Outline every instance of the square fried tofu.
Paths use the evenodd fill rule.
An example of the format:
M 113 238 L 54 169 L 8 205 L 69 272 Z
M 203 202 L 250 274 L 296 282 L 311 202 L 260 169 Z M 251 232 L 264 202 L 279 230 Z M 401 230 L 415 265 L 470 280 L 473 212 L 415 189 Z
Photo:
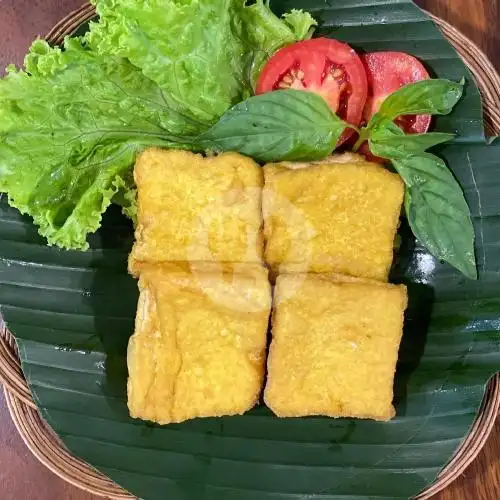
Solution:
M 251 159 L 235 153 L 229 153 L 207 158 L 187 151 L 149 149 L 140 155 L 136 163 L 134 176 L 137 187 L 138 205 L 136 240 L 129 261 L 129 268 L 133 274 L 138 275 L 140 266 L 145 263 L 196 261 L 241 262 L 256 263 L 261 262 L 263 249 L 261 200 L 263 181 L 262 169 Z
M 132 417 L 164 424 L 183 421 L 194 418 L 241 414 L 252 408 L 258 400 L 262 388 L 265 369 L 267 328 L 271 304 L 271 293 L 266 270 L 258 265 L 236 265 L 232 267 L 211 264 L 188 271 L 182 266 L 167 264 L 142 267 L 139 284 L 140 294 L 135 330 L 128 347 L 128 407 Z
M 264 398 L 267 405 L 279 417 L 319 416 L 367 418 L 384 421 L 392 418 L 396 414 L 392 405 L 394 375 L 403 328 L 404 314 L 407 303 L 406 287 L 362 280 L 357 282 L 351 278 L 346 280 L 319 275 L 280 275 L 276 283 L 272 324 L 272 340 L 268 360 L 268 375 Z
M 394 239 L 397 230 L 404 193 L 404 186 L 400 177 L 373 163 L 366 162 L 360 155 L 346 154 L 315 163 L 294 163 L 269 164 L 264 167 L 265 185 L 263 196 L 265 259 L 275 274 L 301 272 L 328 273 L 332 272 L 387 281 L 393 258 Z

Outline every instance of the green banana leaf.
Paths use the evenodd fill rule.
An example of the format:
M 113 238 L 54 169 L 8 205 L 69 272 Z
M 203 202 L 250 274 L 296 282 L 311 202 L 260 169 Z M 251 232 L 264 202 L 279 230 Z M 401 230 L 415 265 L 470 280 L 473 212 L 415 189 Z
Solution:
M 409 285 L 410 303 L 395 384 L 397 417 L 389 423 L 328 418 L 276 419 L 263 405 L 240 417 L 195 420 L 182 424 L 162 427 L 130 419 L 126 407 L 126 346 L 133 327 L 137 296 L 136 282 L 126 274 L 126 260 L 133 238 L 131 225 L 112 208 L 105 217 L 103 228 L 91 238 L 91 249 L 85 253 L 64 251 L 46 246 L 29 220 L 10 208 L 0 193 L 0 309 L 11 332 L 16 336 L 24 372 L 43 416 L 71 450 L 131 492 L 144 499 L 192 499 L 277 500 L 310 498 L 342 500 L 353 499 L 406 499 L 416 494 L 433 481 L 467 434 L 480 405 L 488 378 L 500 368 L 500 140 L 485 143 L 480 95 L 467 69 L 433 23 L 410 0 L 276 0 L 272 6 L 279 12 L 295 7 L 309 9 L 320 23 L 317 35 L 341 38 L 361 50 L 404 50 L 421 58 L 438 78 L 467 79 L 466 96 L 451 116 L 439 118 L 436 129 L 460 134 L 459 141 L 438 149 L 463 185 L 476 225 L 479 281 L 469 281 L 447 265 L 436 261 L 412 238 L 407 226 L 401 227 L 402 245 L 391 278 Z

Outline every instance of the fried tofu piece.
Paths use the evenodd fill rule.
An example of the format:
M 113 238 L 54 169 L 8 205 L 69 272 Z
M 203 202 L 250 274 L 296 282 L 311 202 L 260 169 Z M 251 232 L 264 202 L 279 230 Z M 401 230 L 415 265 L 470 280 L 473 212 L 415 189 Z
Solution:
M 400 177 L 373 163 L 367 162 L 357 155 L 347 154 L 327 159 L 321 162 L 269 164 L 264 167 L 265 185 L 263 196 L 265 259 L 272 269 L 273 274 L 305 272 L 322 273 L 336 273 L 387 281 L 393 258 L 394 239 L 397 230 L 404 193 L 404 186 Z
M 267 405 L 278 417 L 320 416 L 366 418 L 385 421 L 390 419 L 396 414 L 392 405 L 394 375 L 403 328 L 404 314 L 407 304 L 406 287 L 362 280 L 358 281 L 336 277 L 333 282 L 331 278 L 320 275 L 282 275 L 278 277 L 275 292 L 275 302 L 272 323 L 272 340 L 268 360 L 268 375 L 264 398 Z
M 261 263 L 263 250 L 261 201 L 263 181 L 262 169 L 251 159 L 235 153 L 229 153 L 207 158 L 185 151 L 149 149 L 140 155 L 135 166 L 134 175 L 138 193 L 138 207 L 136 239 L 129 261 L 129 270 L 137 276 L 143 263 L 156 263 L 168 261 L 209 261 Z
M 152 265 L 142 267 L 139 284 L 140 294 L 135 330 L 128 347 L 128 407 L 132 417 L 164 424 L 182 421 L 193 418 L 241 414 L 253 407 L 258 400 L 264 380 L 268 321 L 271 304 L 271 293 L 266 270 L 258 265 L 239 265 L 231 269 L 217 270 L 215 265 L 189 272 L 183 267 L 168 264 L 164 266 Z

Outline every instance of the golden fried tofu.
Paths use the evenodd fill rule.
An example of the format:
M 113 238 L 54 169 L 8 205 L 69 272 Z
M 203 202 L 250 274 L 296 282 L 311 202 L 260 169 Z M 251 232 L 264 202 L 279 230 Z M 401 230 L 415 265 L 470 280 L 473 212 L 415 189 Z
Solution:
M 266 270 L 258 265 L 237 265 L 231 270 L 218 268 L 215 264 L 189 272 L 184 267 L 167 264 L 145 266 L 141 269 L 139 302 L 134 335 L 130 339 L 128 351 L 128 405 L 131 416 L 163 424 L 178 422 L 193 418 L 241 414 L 253 407 L 259 398 L 264 378 L 268 320 L 271 304 L 271 293 Z
M 386 281 L 392 263 L 394 238 L 397 230 L 404 193 L 404 186 L 400 177 L 373 163 L 367 162 L 357 155 L 347 154 L 327 159 L 321 162 L 269 164 L 264 167 L 265 184 L 263 199 L 265 250 L 265 260 L 271 267 L 273 274 L 302 272 L 325 273 L 331 272 Z
M 335 281 L 322 275 L 280 275 L 277 280 L 272 325 L 272 340 L 268 360 L 268 375 L 264 398 L 267 404 L 278 417 L 294 417 L 314 415 L 324 415 L 332 417 L 350 417 L 389 420 L 396 414 L 392 405 L 393 393 L 393 382 L 407 301 L 406 287 L 336 277 Z
M 262 169 L 251 159 L 235 153 L 229 153 L 207 158 L 187 151 L 149 149 L 140 155 L 135 166 L 134 175 L 138 193 L 138 207 L 136 239 L 129 261 L 129 268 L 133 274 L 138 275 L 140 266 L 144 263 L 156 263 L 168 261 L 206 261 L 259 263 L 262 259 L 263 243 L 261 231 L 262 223 L 261 200 L 263 181 Z

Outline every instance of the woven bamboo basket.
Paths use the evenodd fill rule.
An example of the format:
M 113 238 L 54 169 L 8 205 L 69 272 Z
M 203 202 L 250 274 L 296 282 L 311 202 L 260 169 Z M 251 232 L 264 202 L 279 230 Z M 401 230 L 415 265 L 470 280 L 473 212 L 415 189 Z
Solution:
M 122 500 L 135 498 L 88 464 L 68 452 L 60 440 L 42 419 L 36 407 L 21 369 L 14 338 L 3 325 L 0 317 L 0 380 L 3 384 L 7 403 L 13 421 L 25 443 L 38 460 L 58 476 L 70 483 L 92 494 L 114 500 Z M 490 381 L 480 410 L 468 435 L 446 467 L 441 471 L 436 482 L 416 498 L 419 500 L 428 499 L 452 483 L 475 459 L 485 444 L 493 428 L 500 409 L 500 375 L 496 375 Z M 500 77 L 492 64 L 479 48 L 456 29 L 442 20 L 431 15 L 448 39 L 452 43 L 474 75 L 483 97 L 485 112 L 484 116 L 487 133 L 491 135 L 500 135 Z M 60 44 L 66 36 L 70 35 L 96 14 L 92 5 L 84 5 L 59 22 L 45 37 L 50 44 Z

